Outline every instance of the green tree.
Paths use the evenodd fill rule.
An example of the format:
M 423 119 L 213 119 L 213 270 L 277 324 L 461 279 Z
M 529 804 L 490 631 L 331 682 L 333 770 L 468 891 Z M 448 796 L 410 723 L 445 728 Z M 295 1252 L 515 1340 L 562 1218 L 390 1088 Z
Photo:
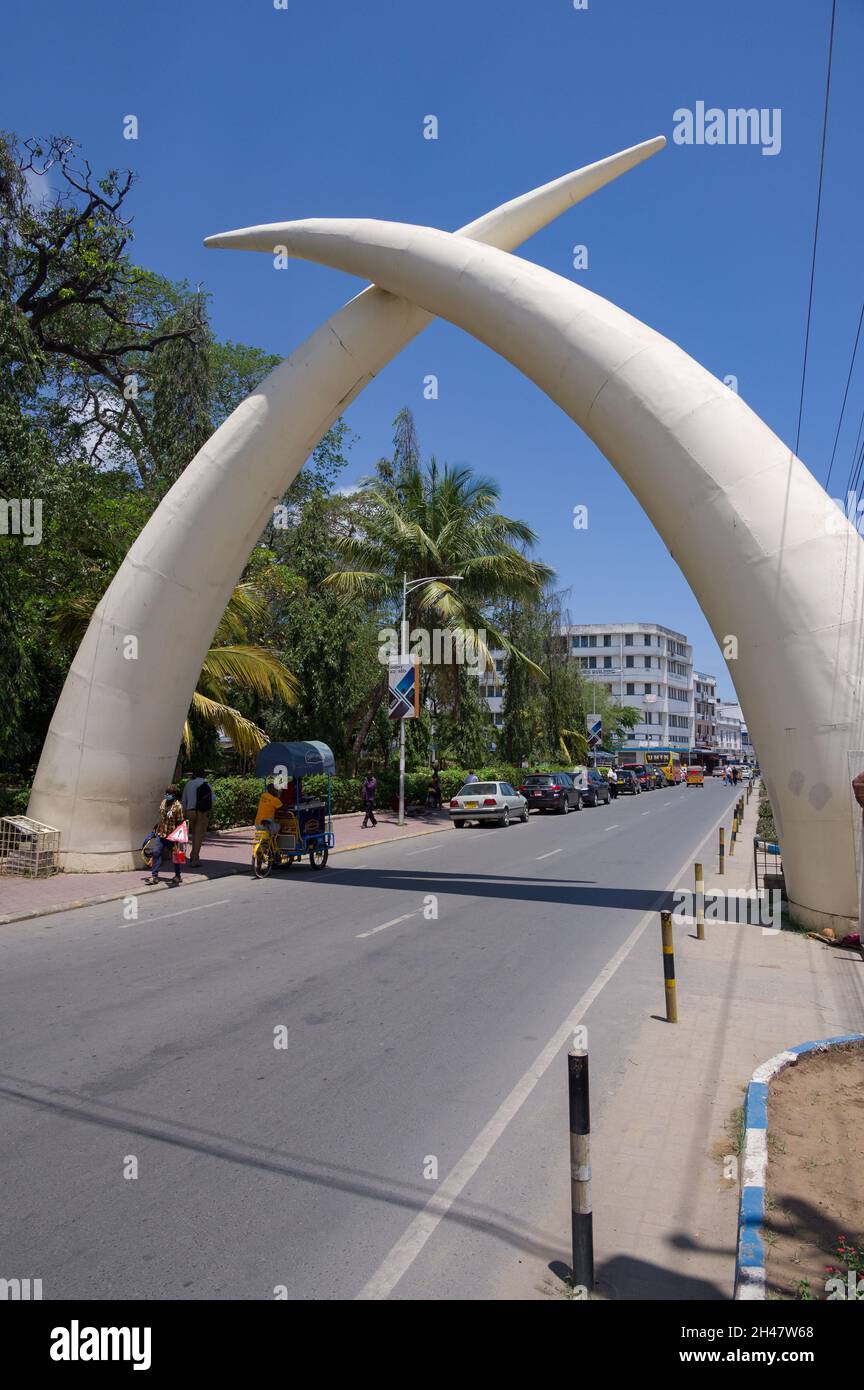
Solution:
M 425 672 L 423 694 L 425 701 L 435 664 L 436 640 L 446 634 L 465 650 L 478 652 L 481 660 L 489 662 L 489 647 L 502 647 L 519 660 L 530 661 L 491 620 L 489 613 L 507 597 L 522 598 L 536 592 L 549 578 L 552 570 L 524 554 L 536 539 L 529 525 L 500 513 L 498 484 L 476 475 L 468 468 L 440 467 L 433 457 L 428 466 L 406 464 L 395 471 L 391 481 L 379 474 L 363 480 L 355 501 L 352 527 L 334 536 L 334 548 L 341 563 L 324 581 L 343 603 L 361 602 L 399 626 L 403 574 L 411 586 L 407 612 L 410 630 L 425 632 L 432 664 Z M 387 685 L 378 685 L 370 694 L 366 713 L 358 728 L 354 750 L 356 756 Z M 457 662 L 448 666 L 453 713 L 457 718 L 461 699 Z
M 239 755 L 249 757 L 268 742 L 266 734 L 236 707 L 237 695 L 251 694 L 267 701 L 278 700 L 287 705 L 296 703 L 299 691 L 298 682 L 274 652 L 254 641 L 254 631 L 266 621 L 267 598 L 253 583 L 245 582 L 235 586 L 204 661 L 183 733 L 183 746 L 188 755 L 193 753 L 195 727 L 226 733 Z M 85 633 L 98 599 L 91 595 L 59 603 L 49 620 L 60 640 L 75 648 Z
M 150 381 L 152 403 L 149 438 L 153 461 L 153 479 L 160 493 L 172 486 L 213 432 L 211 413 L 211 339 L 203 294 L 199 292 L 183 303 L 166 325 L 177 334 L 161 344 L 153 354 Z

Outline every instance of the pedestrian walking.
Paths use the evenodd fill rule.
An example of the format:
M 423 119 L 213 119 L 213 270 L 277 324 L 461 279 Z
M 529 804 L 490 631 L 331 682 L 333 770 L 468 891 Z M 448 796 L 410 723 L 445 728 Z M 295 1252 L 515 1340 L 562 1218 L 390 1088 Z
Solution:
M 174 874 L 172 883 L 178 886 L 181 882 L 180 854 L 182 854 L 182 844 L 175 845 L 169 838 L 184 822 L 184 811 L 178 795 L 178 786 L 169 783 L 159 809 L 159 818 L 154 830 L 157 838 L 151 864 L 151 877 L 145 881 L 152 885 L 159 883 L 159 874 L 163 857 L 166 853 L 170 853 L 174 861 Z
M 364 816 L 361 828 L 367 828 L 367 824 L 370 820 L 373 828 L 378 824 L 374 812 L 374 805 L 377 792 L 377 781 L 370 769 L 364 778 L 361 788 L 361 798 L 364 810 Z
M 440 780 L 437 769 L 434 769 L 427 794 L 427 804 L 434 809 L 440 809 L 442 802 L 442 794 Z
M 189 863 L 194 866 L 199 864 L 201 847 L 208 828 L 212 806 L 212 788 L 207 780 L 203 769 L 197 769 L 184 787 L 182 797 L 182 806 L 189 826 L 191 846 Z
M 617 773 L 614 767 L 610 767 L 607 776 L 607 780 L 610 790 L 610 795 L 612 799 L 617 799 L 618 791 L 618 780 Z

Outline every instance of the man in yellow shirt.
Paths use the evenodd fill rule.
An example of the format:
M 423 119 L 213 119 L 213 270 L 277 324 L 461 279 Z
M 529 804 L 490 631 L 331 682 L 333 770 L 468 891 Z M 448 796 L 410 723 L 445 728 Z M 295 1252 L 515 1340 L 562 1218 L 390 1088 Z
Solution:
M 275 834 L 279 829 L 279 823 L 275 818 L 278 811 L 282 809 L 282 803 L 274 784 L 269 782 L 260 798 L 255 817 L 256 829 L 265 829 Z

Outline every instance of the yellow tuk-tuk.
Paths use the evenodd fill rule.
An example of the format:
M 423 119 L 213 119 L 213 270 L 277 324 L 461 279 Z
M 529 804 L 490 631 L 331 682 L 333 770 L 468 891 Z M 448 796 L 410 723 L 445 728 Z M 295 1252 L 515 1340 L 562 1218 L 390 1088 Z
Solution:
M 686 786 L 704 786 L 704 771 L 702 765 L 690 765 L 686 771 Z

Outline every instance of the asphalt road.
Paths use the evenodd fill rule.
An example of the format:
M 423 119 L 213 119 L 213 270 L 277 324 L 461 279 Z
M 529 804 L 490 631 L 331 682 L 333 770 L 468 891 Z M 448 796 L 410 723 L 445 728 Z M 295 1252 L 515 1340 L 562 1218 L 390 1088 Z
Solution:
M 737 793 L 717 784 L 652 792 L 564 817 L 532 816 L 527 826 L 467 828 L 336 855 L 322 874 L 298 868 L 259 882 L 240 877 L 140 898 L 137 919 L 125 920 L 123 900 L 0 928 L 0 1088 L 1 1276 L 42 1278 L 44 1298 L 234 1299 L 387 1297 L 445 1299 L 502 1296 L 500 1262 L 542 1252 L 551 1235 L 535 1224 L 541 1203 L 530 1179 L 550 1143 L 541 1126 L 520 1123 L 566 1045 L 572 1021 L 588 1010 L 599 1048 L 591 1084 L 599 1104 L 612 1087 L 628 1039 L 628 1011 L 606 982 L 638 924 L 653 910 Z

